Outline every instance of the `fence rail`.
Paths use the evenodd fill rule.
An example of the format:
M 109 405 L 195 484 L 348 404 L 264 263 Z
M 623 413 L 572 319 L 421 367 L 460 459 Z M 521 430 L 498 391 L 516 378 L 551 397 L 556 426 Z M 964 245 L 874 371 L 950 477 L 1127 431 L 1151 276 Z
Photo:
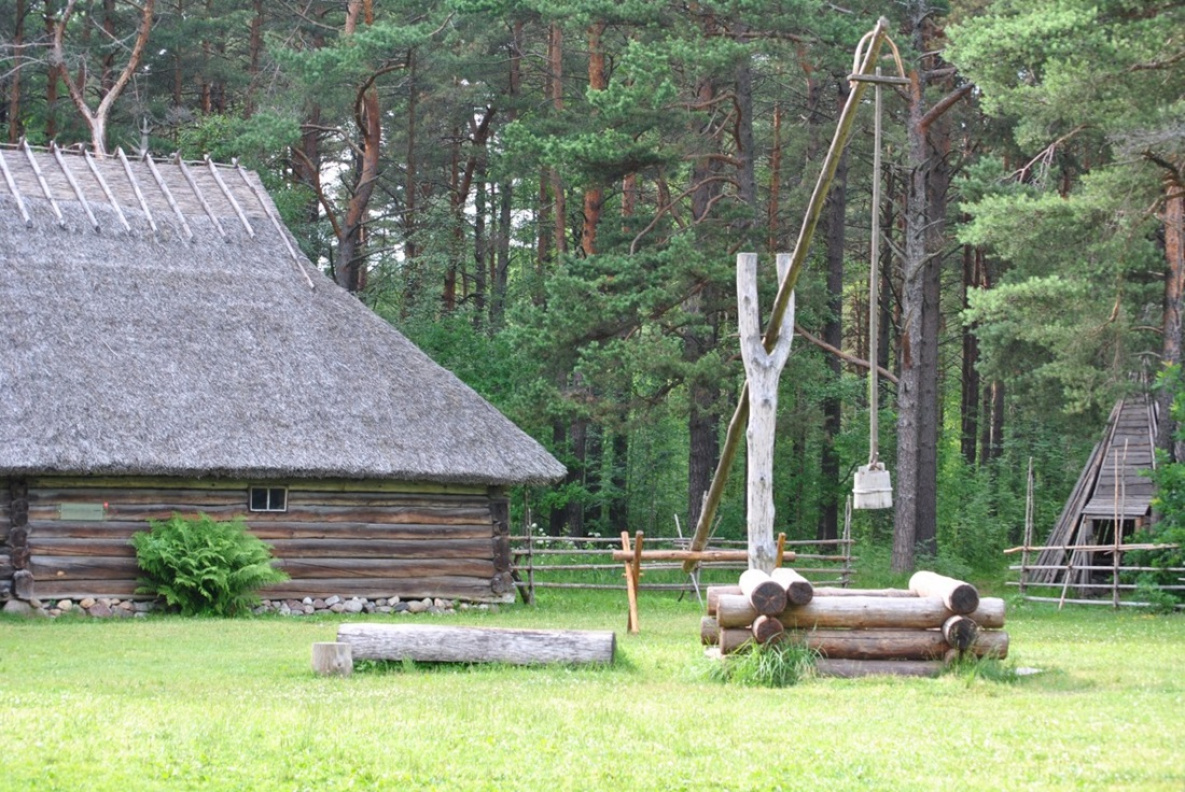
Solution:
M 520 596 L 527 602 L 533 602 L 536 589 L 626 590 L 623 563 L 612 561 L 612 552 L 621 549 L 621 540 L 601 537 L 573 538 L 538 536 L 525 534 L 510 537 L 513 577 Z M 817 585 L 846 586 L 850 583 L 854 558 L 851 553 L 853 542 L 849 537 L 831 540 L 786 540 L 785 551 L 795 553 L 794 570 L 808 576 Z M 639 590 L 690 593 L 698 593 L 702 585 L 719 582 L 733 582 L 747 566 L 744 562 L 704 562 L 690 575 L 683 572 L 681 562 L 654 561 L 643 564 L 642 569 L 648 581 L 640 583 Z M 684 538 L 646 536 L 646 549 L 687 550 L 691 540 Z M 718 540 L 707 550 L 727 550 L 744 549 L 748 544 L 743 541 Z
M 1123 581 L 1127 575 L 1145 572 L 1181 573 L 1180 581 L 1185 584 L 1185 567 L 1158 567 L 1122 564 L 1124 551 L 1176 549 L 1178 544 L 1115 544 L 1077 545 L 1023 546 L 1005 550 L 1006 554 L 1021 554 L 1021 563 L 1009 566 L 1010 570 L 1019 573 L 1017 581 L 1007 581 L 1008 586 L 1017 587 L 1022 598 L 1029 601 L 1065 604 L 1109 605 L 1113 607 L 1147 607 L 1153 603 L 1141 599 L 1120 597 L 1140 590 L 1139 584 Z M 1028 563 L 1030 554 L 1040 554 L 1047 550 L 1063 551 L 1065 562 L 1061 564 Z M 1161 592 L 1185 592 L 1185 585 L 1159 584 L 1154 587 Z M 1096 553 L 1111 553 L 1112 562 L 1099 564 L 1092 556 Z M 1029 593 L 1034 589 L 1044 592 L 1052 591 L 1056 596 Z M 1091 596 L 1110 591 L 1111 597 Z M 1178 609 L 1185 609 L 1183 603 L 1174 606 Z

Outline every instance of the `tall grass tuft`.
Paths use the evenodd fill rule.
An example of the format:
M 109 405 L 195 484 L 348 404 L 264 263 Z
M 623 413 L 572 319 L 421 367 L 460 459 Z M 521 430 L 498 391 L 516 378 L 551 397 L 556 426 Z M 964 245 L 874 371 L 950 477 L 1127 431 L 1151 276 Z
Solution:
M 790 687 L 813 675 L 817 653 L 801 643 L 789 641 L 777 641 L 767 644 L 752 644 L 745 650 L 722 657 L 710 665 L 707 672 L 708 678 L 716 682 L 754 687 Z

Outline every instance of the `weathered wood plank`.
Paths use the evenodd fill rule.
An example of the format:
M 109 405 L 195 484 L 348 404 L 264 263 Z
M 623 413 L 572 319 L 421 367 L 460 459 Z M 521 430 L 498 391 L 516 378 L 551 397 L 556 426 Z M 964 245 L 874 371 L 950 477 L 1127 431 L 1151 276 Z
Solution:
M 494 563 L 488 560 L 468 559 L 420 559 L 414 560 L 386 559 L 322 558 L 318 559 L 279 559 L 277 565 L 295 580 L 304 580 L 324 578 L 344 579 L 349 578 L 420 578 L 442 576 L 459 576 L 491 579 L 496 572 Z
M 416 558 L 457 558 L 492 559 L 492 546 L 490 540 L 462 539 L 425 540 L 416 541 L 382 540 L 278 540 L 269 542 L 276 556 L 284 558 L 335 557 L 373 558 L 379 557 Z
M 493 488 L 482 485 L 366 480 L 319 479 L 284 481 L 264 481 L 241 479 L 181 479 L 166 477 L 114 477 L 36 476 L 28 479 L 29 488 L 125 489 L 130 488 L 161 488 L 180 487 L 202 490 L 245 490 L 248 486 L 270 485 L 329 492 L 380 492 L 403 493 L 481 494 L 488 494 Z
M 393 539 L 416 540 L 457 539 L 487 539 L 493 537 L 493 526 L 489 524 L 465 525 L 388 524 L 359 522 L 327 523 L 257 523 L 248 517 L 246 521 L 253 534 L 266 541 L 277 539 Z M 44 539 L 126 539 L 136 532 L 148 530 L 148 523 L 137 521 L 71 522 L 52 520 L 38 520 L 30 523 L 31 534 Z
M 135 550 L 128 537 L 115 537 L 102 539 L 46 538 L 41 536 L 34 531 L 31 535 L 29 545 L 31 553 L 35 556 L 101 556 L 134 558 Z
M 113 597 L 128 598 L 134 596 L 137 583 L 132 579 L 88 580 L 67 580 L 50 579 L 36 581 L 36 595 L 42 599 L 81 598 L 89 596 L 98 597 Z M 151 599 L 147 596 L 141 596 L 142 599 Z
M 120 579 L 135 580 L 140 574 L 135 558 L 94 556 L 72 557 L 33 555 L 30 561 L 30 569 L 41 588 L 43 581 L 58 580 L 64 581 L 77 580 L 113 580 Z
M 256 524 L 276 522 L 361 523 L 461 524 L 491 523 L 489 510 L 484 508 L 443 508 L 417 507 L 362 508 L 330 506 L 309 506 L 276 513 L 248 512 L 245 502 L 237 505 L 194 503 L 130 504 L 107 500 L 106 516 L 109 521 L 127 521 L 167 520 L 177 513 L 192 515 L 200 511 L 218 519 L 229 519 L 239 515 Z M 49 521 L 58 519 L 59 509 L 57 503 L 42 502 L 30 505 L 29 516 L 30 520 Z
M 350 597 L 356 596 L 369 598 L 399 596 L 406 599 L 417 598 L 438 598 L 493 602 L 513 601 L 513 594 L 505 595 L 494 593 L 489 579 L 461 577 L 447 577 L 397 579 L 387 578 L 351 578 L 303 580 L 276 584 L 261 591 L 263 597 L 275 599 L 297 599 L 307 596 L 327 596 L 335 594 Z
M 268 524 L 256 523 L 248 519 L 248 524 L 253 534 L 266 541 L 285 539 L 331 539 L 335 540 L 356 539 L 423 540 L 452 539 L 493 539 L 494 526 L 490 523 L 470 525 L 465 524 L 447 525 L 361 523 L 335 523 L 331 524 L 311 523 L 272 523 Z
M 490 499 L 483 494 L 408 493 L 362 492 L 330 492 L 306 490 L 289 487 L 289 503 L 299 507 L 314 505 L 327 506 L 351 506 L 360 505 L 376 508 L 405 506 L 410 507 L 436 507 L 440 506 L 466 508 L 486 508 Z
M 520 665 L 551 663 L 613 663 L 615 651 L 615 633 L 607 631 L 545 630 L 445 626 L 433 625 L 347 623 L 339 626 L 337 640 L 350 645 L 354 659 L 430 662 L 493 662 Z

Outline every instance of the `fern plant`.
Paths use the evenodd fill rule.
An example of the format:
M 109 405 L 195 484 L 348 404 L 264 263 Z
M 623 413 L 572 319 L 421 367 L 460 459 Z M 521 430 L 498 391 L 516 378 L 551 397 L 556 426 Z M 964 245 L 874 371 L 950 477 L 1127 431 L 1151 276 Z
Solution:
M 136 592 L 156 595 L 185 615 L 231 616 L 243 612 L 259 602 L 257 591 L 265 585 L 289 579 L 287 574 L 271 565 L 271 548 L 249 532 L 242 518 L 219 522 L 204 513 L 193 519 L 174 514 L 168 521 L 150 521 L 151 530 L 134 534 L 131 540 L 143 575 Z

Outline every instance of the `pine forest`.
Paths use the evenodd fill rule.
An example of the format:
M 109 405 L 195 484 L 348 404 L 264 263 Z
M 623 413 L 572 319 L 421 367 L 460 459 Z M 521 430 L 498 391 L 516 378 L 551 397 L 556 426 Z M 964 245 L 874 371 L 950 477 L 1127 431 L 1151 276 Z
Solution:
M 856 45 L 883 15 L 899 59 L 883 49 L 882 144 L 875 146 L 872 89 L 861 100 L 797 286 L 793 347 L 779 380 L 773 486 L 778 529 L 797 539 L 837 537 L 856 470 L 870 458 L 870 403 L 877 405 L 877 446 L 893 477 L 895 508 L 852 514 L 859 554 L 900 572 L 933 563 L 953 574 L 990 574 L 1007 564 L 1001 551 L 1020 542 L 1031 461 L 1035 533 L 1047 536 L 1117 398 L 1165 378 L 1180 363 L 1185 260 L 1185 3 L 1174 0 L 913 0 L 880 4 L 815 0 L 240 0 L 0 0 L 0 142 L 238 162 L 260 173 L 307 257 L 551 450 L 570 471 L 559 485 L 514 493 L 514 520 L 556 537 L 615 536 L 625 530 L 670 537 L 697 524 L 745 378 L 737 316 L 736 255 L 757 252 L 760 305 L 770 306 L 778 285 L 775 255 L 792 251 L 849 91 Z M 739 454 L 716 515 L 718 538 L 745 537 L 744 453 Z M 1172 388 L 1162 388 L 1158 447 L 1167 462 L 1185 461 L 1170 410 Z M 868 288 L 874 216 L 880 277 Z M 880 370 L 877 399 L 870 399 L 868 365 Z

